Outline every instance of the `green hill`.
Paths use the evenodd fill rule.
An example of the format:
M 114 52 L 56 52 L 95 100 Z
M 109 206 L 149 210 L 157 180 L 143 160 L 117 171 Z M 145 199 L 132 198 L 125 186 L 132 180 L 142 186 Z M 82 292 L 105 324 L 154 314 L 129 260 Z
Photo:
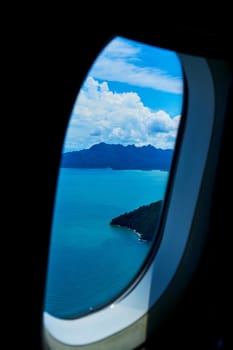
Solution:
M 116 170 L 129 169 L 140 169 L 145 170 L 158 169 L 164 171 L 169 171 L 173 153 L 173 149 L 160 149 L 150 145 L 138 147 L 133 144 L 133 145 L 124 146 L 120 144 L 107 144 L 102 142 L 92 146 L 88 149 L 64 153 L 62 154 L 61 167 L 68 168 L 111 168 Z
M 148 205 L 144 205 L 132 211 L 128 212 L 116 217 L 111 220 L 110 225 L 122 226 L 136 231 L 141 234 L 141 239 L 146 240 L 152 240 L 156 232 L 157 226 L 159 221 L 162 203 L 162 200 L 159 200 Z

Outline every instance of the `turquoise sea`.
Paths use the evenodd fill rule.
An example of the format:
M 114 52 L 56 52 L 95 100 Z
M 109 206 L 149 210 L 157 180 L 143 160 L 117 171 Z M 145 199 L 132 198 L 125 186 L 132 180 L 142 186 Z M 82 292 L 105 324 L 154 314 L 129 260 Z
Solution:
M 152 243 L 140 241 L 137 235 L 131 231 L 122 228 L 109 226 L 110 221 L 114 217 L 155 201 L 163 199 L 168 178 L 168 172 L 155 170 L 150 171 L 134 170 L 88 169 L 75 169 L 61 168 L 58 182 L 50 244 L 50 248 L 44 309 L 52 315 L 61 318 L 74 318 L 101 306 L 111 301 L 119 295 L 138 272 L 150 249 Z

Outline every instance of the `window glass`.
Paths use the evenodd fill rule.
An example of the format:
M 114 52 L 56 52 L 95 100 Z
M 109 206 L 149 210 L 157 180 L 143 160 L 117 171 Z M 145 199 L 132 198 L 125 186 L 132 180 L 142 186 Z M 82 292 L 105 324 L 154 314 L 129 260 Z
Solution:
M 165 194 L 181 115 L 183 100 L 183 78 L 181 64 L 175 52 L 148 45 L 117 36 L 101 52 L 91 67 L 79 92 L 71 113 L 64 141 L 58 178 L 51 235 L 44 310 L 53 316 L 65 319 L 72 319 L 102 307 L 118 297 L 137 276 L 156 239 L 162 204 Z

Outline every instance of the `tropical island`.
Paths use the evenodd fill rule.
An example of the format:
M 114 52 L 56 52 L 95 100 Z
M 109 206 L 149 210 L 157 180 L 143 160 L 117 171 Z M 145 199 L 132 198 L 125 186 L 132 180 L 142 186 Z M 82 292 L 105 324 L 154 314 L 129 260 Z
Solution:
M 160 216 L 162 204 L 162 200 L 159 200 L 150 204 L 142 206 L 132 211 L 128 212 L 116 217 L 111 220 L 110 225 L 124 227 L 128 228 L 135 231 L 140 235 L 140 239 L 143 240 L 150 241 L 154 238 L 157 228 Z
M 157 148 L 151 145 L 142 146 L 130 145 L 125 146 L 120 144 L 108 144 L 104 142 L 92 145 L 90 148 L 77 151 L 66 152 L 62 154 L 60 166 L 62 168 L 77 168 L 94 169 L 92 168 L 119 170 L 152 170 L 169 171 L 171 164 L 173 152 L 173 149 L 163 149 Z M 139 235 L 141 240 L 151 241 L 155 236 L 160 215 L 162 200 L 161 200 L 142 206 L 136 209 L 116 217 L 111 220 L 110 225 L 124 227 L 133 230 Z
M 102 142 L 92 146 L 88 149 L 84 149 L 79 151 L 74 151 L 63 153 L 60 166 L 63 168 L 110 168 L 114 170 L 128 170 L 132 169 L 147 170 L 154 170 L 169 171 L 173 153 L 173 149 L 160 149 L 150 145 L 138 147 L 133 144 L 133 145 L 124 146 L 120 144 L 107 144 Z

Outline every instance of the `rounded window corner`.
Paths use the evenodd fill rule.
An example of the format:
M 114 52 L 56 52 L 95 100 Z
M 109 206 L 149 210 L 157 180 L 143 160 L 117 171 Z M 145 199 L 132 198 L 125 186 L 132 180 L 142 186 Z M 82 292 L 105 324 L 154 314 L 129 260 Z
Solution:
M 111 345 L 111 349 L 119 349 L 118 343 L 122 344 L 122 349 L 126 349 L 129 344 L 134 348 L 145 342 L 151 331 L 149 323 L 153 319 L 154 325 L 158 324 L 163 312 L 168 308 L 172 308 L 171 293 L 178 299 L 187 286 L 197 265 L 199 257 L 205 243 L 207 222 L 203 218 L 203 211 L 207 213 L 210 207 L 211 187 L 217 160 L 216 148 L 218 149 L 222 126 L 221 111 L 216 116 L 216 82 L 214 78 L 207 59 L 182 53 L 176 53 L 182 67 L 183 91 L 181 126 L 177 130 L 177 154 L 174 153 L 173 164 L 171 176 L 166 178 L 166 203 L 160 223 L 160 236 L 157 245 L 153 242 L 136 271 L 126 284 L 108 299 L 106 303 L 102 302 L 97 303 L 92 310 L 92 305 L 72 319 L 57 317 L 45 311 L 43 315 L 43 325 L 45 341 L 52 349 L 73 349 L 77 348 L 97 349 L 100 343 L 103 350 Z M 84 89 L 93 88 L 92 94 L 103 92 L 111 94 L 111 90 L 104 80 L 97 83 L 94 79 Z M 126 55 L 130 47 L 126 46 L 124 51 L 122 55 Z M 110 245 L 105 245 L 105 252 L 110 252 Z M 98 129 L 93 132 L 93 136 L 98 137 Z M 89 147 L 99 152 L 95 144 Z M 174 227 L 179 239 L 174 235 Z M 97 64 L 93 69 L 100 69 Z M 120 132 L 116 126 L 115 133 Z M 184 268 L 188 263 L 189 269 Z M 103 48 L 102 54 L 106 53 Z M 71 150 L 66 153 L 74 152 Z

